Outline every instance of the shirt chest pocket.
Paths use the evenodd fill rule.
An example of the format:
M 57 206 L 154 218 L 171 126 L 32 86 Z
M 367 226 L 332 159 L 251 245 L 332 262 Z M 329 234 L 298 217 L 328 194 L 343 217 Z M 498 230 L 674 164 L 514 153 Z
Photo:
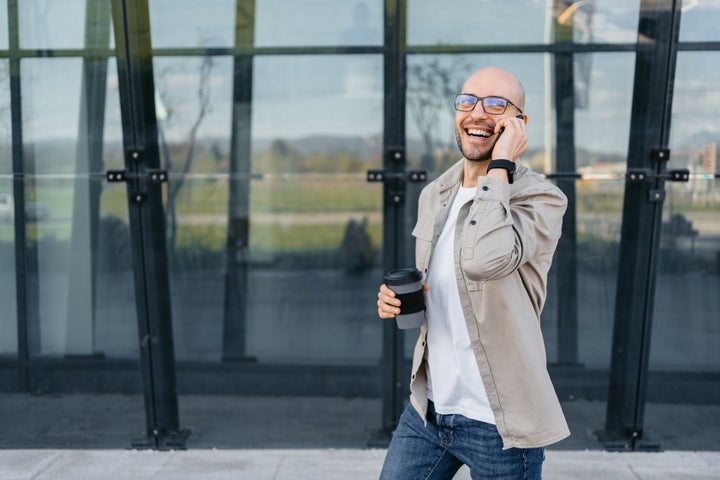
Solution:
M 416 240 L 416 266 L 424 273 L 426 273 L 433 241 L 433 223 L 431 218 L 425 216 L 418 219 L 418 221 L 412 233 Z

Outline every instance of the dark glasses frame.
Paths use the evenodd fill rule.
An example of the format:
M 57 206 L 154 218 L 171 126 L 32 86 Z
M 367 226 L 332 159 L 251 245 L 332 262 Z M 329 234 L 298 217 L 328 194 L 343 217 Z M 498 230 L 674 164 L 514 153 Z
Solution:
M 454 98 L 454 106 L 455 110 L 463 112 L 469 112 L 473 111 L 478 103 L 481 104 L 484 112 L 491 115 L 501 115 L 505 113 L 508 105 L 512 105 L 514 107 L 522 114 L 524 112 L 520 108 L 507 98 L 499 96 L 493 96 L 479 97 L 475 95 L 466 93 L 456 94 Z M 459 100 L 462 99 L 475 99 L 470 108 L 460 108 L 461 105 L 469 105 L 466 103 Z M 504 109 L 500 112 L 494 112 L 488 111 L 488 105 L 496 107 L 502 105 Z M 491 104 L 492 101 L 496 102 Z

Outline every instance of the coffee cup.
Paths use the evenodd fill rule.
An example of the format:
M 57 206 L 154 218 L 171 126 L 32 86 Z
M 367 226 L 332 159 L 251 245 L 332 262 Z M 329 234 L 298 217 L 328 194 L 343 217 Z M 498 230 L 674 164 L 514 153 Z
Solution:
M 408 329 L 417 328 L 421 326 L 424 320 L 425 314 L 425 309 L 424 292 L 422 286 L 422 273 L 416 267 L 389 271 L 384 278 L 386 286 L 395 292 L 397 298 L 401 301 L 400 310 L 400 314 L 396 315 L 396 323 L 399 329 Z

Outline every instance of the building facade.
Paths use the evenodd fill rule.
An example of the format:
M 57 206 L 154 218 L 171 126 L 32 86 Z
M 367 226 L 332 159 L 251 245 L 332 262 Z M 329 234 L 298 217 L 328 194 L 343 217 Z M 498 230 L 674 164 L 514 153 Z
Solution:
M 453 134 L 452 99 L 469 72 L 494 64 L 512 71 L 526 85 L 529 147 L 522 162 L 556 182 L 571 200 L 554 265 L 543 325 L 551 374 L 562 402 L 595 402 L 598 446 L 627 450 L 656 447 L 644 429 L 649 423 L 662 433 L 662 422 L 647 405 L 720 406 L 720 194 L 717 144 L 720 140 L 720 2 L 716 0 L 521 0 L 517 2 L 404 0 L 111 0 L 38 1 L 0 0 L 0 89 L 0 275 L 4 312 L 0 319 L 0 390 L 7 395 L 136 394 L 148 447 L 183 446 L 187 436 L 179 403 L 185 395 L 299 396 L 377 399 L 378 417 L 359 419 L 382 434 L 390 433 L 407 397 L 408 363 L 415 332 L 402 332 L 376 316 L 375 294 L 385 271 L 412 265 L 415 205 L 421 186 L 460 158 Z

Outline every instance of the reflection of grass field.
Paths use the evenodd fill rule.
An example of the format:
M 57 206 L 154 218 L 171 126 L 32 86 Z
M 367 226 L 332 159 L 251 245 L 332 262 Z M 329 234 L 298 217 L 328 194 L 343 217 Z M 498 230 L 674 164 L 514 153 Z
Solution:
M 378 247 L 381 242 L 381 225 L 378 219 L 382 209 L 382 185 L 366 183 L 364 174 L 329 174 L 269 174 L 249 181 L 249 207 L 251 224 L 250 248 L 271 251 L 333 249 L 341 244 L 348 217 L 369 216 L 369 223 L 367 227 L 373 246 Z M 178 228 L 177 248 L 193 247 L 217 251 L 224 249 L 227 231 L 225 221 L 227 215 L 230 180 L 226 177 L 196 177 L 188 176 L 175 204 L 178 216 L 199 219 L 196 224 L 181 223 Z M 610 230 L 607 225 L 619 225 L 622 218 L 622 187 L 617 185 L 579 183 L 576 200 L 580 241 L 596 238 L 616 238 L 619 233 L 616 228 Z M 48 207 L 49 220 L 28 224 L 26 234 L 29 241 L 46 238 L 68 241 L 71 237 L 74 180 L 40 180 L 26 187 L 27 199 Z M 127 192 L 125 184 L 109 184 L 102 181 L 101 216 L 117 216 L 127 223 L 128 215 Z M 690 196 L 677 193 L 672 198 L 673 211 L 695 213 L 717 211 L 717 202 L 693 202 Z M 13 223 L 0 223 L 0 242 L 12 242 L 14 238 Z M 165 196 L 169 185 L 163 185 Z M 170 185 L 178 179 L 170 177 Z
M 300 250 L 334 249 L 341 245 L 345 229 L 345 224 L 306 224 L 285 226 L 274 224 L 265 224 L 252 227 L 250 233 L 250 250 L 277 251 Z M 178 231 L 177 248 L 195 247 L 200 245 L 212 250 L 218 250 L 223 249 L 226 241 L 226 228 L 222 225 L 186 225 L 180 227 Z M 377 223 L 369 223 L 366 228 L 373 246 L 378 247 L 381 241 L 381 225 Z
M 381 212 L 382 204 L 382 186 L 365 182 L 364 174 L 304 174 L 300 175 L 268 175 L 250 182 L 250 214 L 278 214 L 278 222 L 252 226 L 250 234 L 250 247 L 270 250 L 299 250 L 336 248 L 342 241 L 346 225 L 343 221 L 333 222 L 304 223 L 300 225 L 281 225 L 282 214 L 301 213 L 305 214 Z M 37 182 L 30 198 L 47 206 L 52 221 L 39 224 L 28 224 L 27 235 L 29 240 L 52 237 L 65 241 L 70 239 L 74 183 L 70 181 Z M 177 215 L 226 215 L 228 206 L 228 178 L 188 178 L 176 201 Z M 180 225 L 178 229 L 177 247 L 202 247 L 215 250 L 224 248 L 226 237 L 226 225 Z M 128 221 L 126 187 L 122 184 L 103 184 L 101 201 L 101 216 L 113 215 Z M 0 241 L 12 241 L 14 237 L 12 222 L 0 224 Z M 380 223 L 367 225 L 374 246 L 379 245 L 381 238 Z M 164 193 L 166 202 L 167 185 L 163 185 Z

